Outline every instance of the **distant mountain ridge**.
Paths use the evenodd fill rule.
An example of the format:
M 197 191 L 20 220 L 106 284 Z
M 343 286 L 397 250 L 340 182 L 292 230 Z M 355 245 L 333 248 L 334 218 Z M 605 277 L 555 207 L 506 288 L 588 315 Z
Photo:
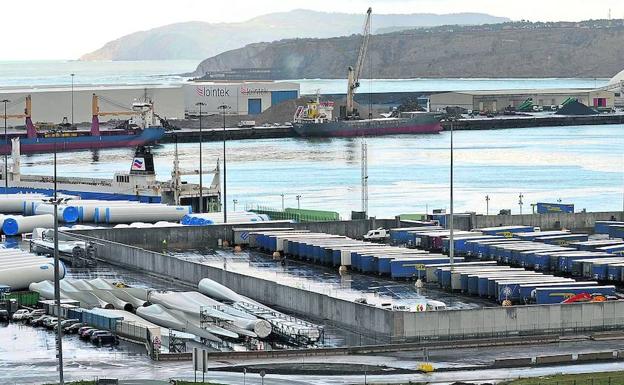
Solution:
M 195 21 L 167 25 L 149 30 L 132 33 L 107 43 L 97 50 L 82 56 L 80 60 L 153 60 L 176 59 L 203 59 L 230 50 L 242 47 L 251 43 L 270 42 L 287 38 L 325 38 L 360 33 L 363 26 L 365 10 L 360 14 L 331 13 L 299 9 L 292 11 L 266 14 L 241 23 L 210 23 Z M 505 22 L 510 19 L 478 13 L 434 14 L 373 14 L 373 31 L 400 26 L 404 28 L 427 27 L 452 24 L 461 25 L 474 25 Z
M 369 58 L 364 62 L 363 77 L 386 78 L 442 78 L 483 77 L 488 78 L 519 77 L 611 77 L 624 67 L 624 45 L 620 44 L 624 39 L 624 20 L 590 20 L 582 22 L 563 22 L 543 23 L 515 22 L 474 26 L 449 26 L 415 29 L 371 36 L 368 52 Z M 361 40 L 361 34 L 324 39 L 287 39 L 270 43 L 258 43 L 217 55 L 203 61 L 192 75 L 200 77 L 209 72 L 227 71 L 236 68 L 270 68 L 278 70 L 287 79 L 314 78 L 346 78 L 347 66 L 354 65 Z

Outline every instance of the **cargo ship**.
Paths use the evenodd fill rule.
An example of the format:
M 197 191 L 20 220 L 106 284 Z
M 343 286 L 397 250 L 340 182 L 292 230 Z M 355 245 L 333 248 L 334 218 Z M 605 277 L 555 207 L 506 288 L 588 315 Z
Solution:
M 316 101 L 310 101 L 306 107 L 300 106 L 294 116 L 293 130 L 300 136 L 305 137 L 352 137 L 378 135 L 407 134 L 422 134 L 437 133 L 441 131 L 442 127 L 440 123 L 441 115 L 436 113 L 420 112 L 403 113 L 405 117 L 401 115 L 394 117 L 386 117 L 370 119 L 333 119 L 333 102 L 320 102 L 318 95 Z
M 0 154 L 11 154 L 11 139 L 20 138 L 20 153 L 40 153 L 56 151 L 61 151 L 139 146 L 157 142 L 165 135 L 165 129 L 155 121 L 157 117 L 153 110 L 153 104 L 149 102 L 134 102 L 130 111 L 103 112 L 99 110 L 97 95 L 93 94 L 92 105 L 92 121 L 90 130 L 79 130 L 66 123 L 59 125 L 59 129 L 38 132 L 33 123 L 31 117 L 32 105 L 30 95 L 25 98 L 26 106 L 23 114 L 17 115 L 7 115 L 7 118 L 25 118 L 26 134 L 8 134 L 8 139 L 0 145 Z M 100 130 L 99 116 L 130 116 L 129 120 L 125 122 L 121 128 L 104 130 Z
M 202 172 L 206 177 L 212 174 L 212 179 L 200 186 L 183 180 L 182 175 L 199 175 L 199 169 L 180 169 L 177 150 L 175 151 L 173 168 L 170 180 L 162 181 L 157 179 L 154 164 L 154 157 L 150 148 L 145 146 L 138 146 L 135 151 L 134 157 L 130 158 L 130 172 L 116 172 L 112 179 L 80 177 L 57 176 L 55 184 L 52 175 L 21 174 L 20 138 L 12 138 L 12 152 L 7 169 L 7 189 L 4 184 L 0 182 L 0 194 L 36 193 L 51 196 L 55 186 L 59 193 L 78 197 L 89 200 L 115 200 L 137 201 L 145 203 L 162 203 L 166 204 L 192 206 L 194 212 L 198 212 L 200 207 L 207 211 L 219 211 L 221 206 L 220 169 L 218 161 L 215 168 L 208 168 L 204 166 Z M 0 173 L 4 175 L 4 168 L 0 166 Z
M 356 90 L 360 85 L 359 81 L 367 51 L 370 34 L 370 26 L 372 9 L 368 8 L 361 43 L 355 67 L 348 66 L 348 84 L 346 102 L 346 106 L 341 107 L 339 116 L 336 120 L 333 116 L 333 102 L 321 102 L 318 93 L 316 99 L 307 103 L 307 106 L 299 106 L 295 113 L 293 121 L 293 129 L 299 135 L 305 137 L 351 137 L 375 135 L 414 134 L 439 133 L 442 129 L 440 122 L 441 114 L 426 112 L 414 112 L 404 113 L 394 112 L 391 116 L 373 119 L 370 113 L 368 119 L 361 119 L 358 112 L 354 107 L 354 95 Z

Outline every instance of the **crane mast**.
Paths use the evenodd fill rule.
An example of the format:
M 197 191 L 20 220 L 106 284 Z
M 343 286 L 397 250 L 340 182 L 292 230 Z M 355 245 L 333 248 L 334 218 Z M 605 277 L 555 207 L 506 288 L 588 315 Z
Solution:
M 348 85 L 346 107 L 346 113 L 348 118 L 354 116 L 354 97 L 355 91 L 360 85 L 359 81 L 367 51 L 370 34 L 370 27 L 372 8 L 368 7 L 367 14 L 365 21 L 363 31 L 363 36 L 355 68 L 350 66 L 348 69 Z

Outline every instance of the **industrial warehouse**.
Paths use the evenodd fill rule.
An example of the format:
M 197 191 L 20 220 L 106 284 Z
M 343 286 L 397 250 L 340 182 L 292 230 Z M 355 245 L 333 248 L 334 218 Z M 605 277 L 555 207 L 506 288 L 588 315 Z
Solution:
M 183 119 L 187 116 L 199 116 L 199 107 L 197 103 L 202 102 L 202 115 L 208 115 L 222 113 L 218 106 L 227 105 L 226 113 L 234 115 L 258 115 L 272 106 L 286 100 L 298 98 L 300 86 L 296 83 L 263 81 L 259 82 L 191 82 L 182 84 L 164 85 L 151 84 L 143 85 L 86 85 L 35 87 L 31 88 L 17 87 L 0 87 L 0 98 L 9 100 L 7 107 L 8 123 L 9 127 L 24 126 L 23 116 L 26 97 L 30 95 L 32 102 L 32 121 L 36 123 L 59 124 L 65 117 L 69 122 L 82 123 L 92 121 L 92 98 L 94 93 L 99 97 L 101 122 L 117 118 L 128 110 L 135 101 L 151 101 L 158 116 L 167 119 Z

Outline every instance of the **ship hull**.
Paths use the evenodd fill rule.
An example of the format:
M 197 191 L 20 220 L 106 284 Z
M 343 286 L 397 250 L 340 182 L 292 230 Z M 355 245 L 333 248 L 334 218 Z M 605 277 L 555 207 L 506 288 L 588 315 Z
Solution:
M 63 151 L 126 147 L 131 147 L 153 143 L 159 140 L 164 136 L 165 132 L 162 127 L 149 127 L 136 134 L 128 134 L 126 133 L 96 136 L 84 135 L 55 137 L 20 138 L 20 153 L 41 153 L 57 151 Z M 0 147 L 0 154 L 9 154 L 11 151 L 11 145 L 2 144 Z
M 334 121 L 322 123 L 293 123 L 293 129 L 298 135 L 304 137 L 349 137 L 410 134 L 428 134 L 439 133 L 442 129 L 438 115 L 434 114 L 425 114 L 412 118 L 397 118 L 343 121 Z

